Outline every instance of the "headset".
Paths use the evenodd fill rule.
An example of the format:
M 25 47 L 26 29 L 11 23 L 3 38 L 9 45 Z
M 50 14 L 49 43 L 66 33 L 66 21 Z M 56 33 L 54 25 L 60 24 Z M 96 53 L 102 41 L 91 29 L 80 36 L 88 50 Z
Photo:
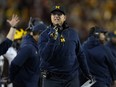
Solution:
M 93 36 L 97 38 L 99 38 L 99 34 L 100 34 L 98 31 L 99 27 L 95 26 L 95 27 L 90 28 L 90 31 L 89 36 Z
M 90 31 L 89 36 L 94 36 L 95 38 L 99 38 L 100 34 L 100 33 L 104 33 L 108 32 L 102 29 L 104 28 L 96 26 L 91 28 L 90 27 Z
M 30 18 L 27 29 L 25 29 L 29 32 L 33 32 L 34 35 L 39 34 L 43 31 L 42 28 L 46 28 L 46 26 L 43 22 L 43 21 L 38 20 L 40 19 L 30 17 Z M 37 32 L 36 29 L 37 28 L 39 27 L 41 32 Z

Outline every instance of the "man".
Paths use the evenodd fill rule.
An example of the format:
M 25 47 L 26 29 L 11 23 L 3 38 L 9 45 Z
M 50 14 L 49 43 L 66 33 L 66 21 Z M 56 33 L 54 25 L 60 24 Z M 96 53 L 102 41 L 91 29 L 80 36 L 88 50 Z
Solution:
M 107 45 L 109 47 L 111 51 L 113 56 L 114 56 L 115 60 L 116 63 L 116 31 L 112 32 L 111 31 L 108 35 L 109 39 L 108 43 L 106 43 L 106 47 Z M 113 87 L 115 87 L 116 85 L 116 80 L 113 84 Z M 116 65 L 116 64 L 115 63 L 115 65 Z
M 17 15 L 13 15 L 11 19 L 12 20 L 7 20 L 7 21 L 10 25 L 11 26 L 10 30 L 7 35 L 5 40 L 0 44 L 0 55 L 1 55 L 5 54 L 10 46 L 11 46 L 14 39 L 14 35 L 16 30 L 16 27 L 19 22 L 20 21 L 18 16 Z M 0 80 L 0 84 L 2 81 L 0 78 L 1 82 Z M 1 87 L 1 84 L 0 85 L 0 87 Z M 4 82 L 5 81 L 3 81 L 3 82 Z
M 108 35 L 109 37 L 109 42 L 105 45 L 109 47 L 114 57 L 116 58 L 116 31 L 112 32 L 111 31 Z
M 16 25 L 18 24 L 19 20 L 18 16 L 17 15 L 13 15 L 11 20 L 7 20 L 7 21 L 10 25 L 11 27 L 9 32 L 6 37 L 6 38 L 0 45 L 0 55 L 2 55 L 6 53 L 8 49 L 12 44 L 13 39 L 14 41 L 14 36 L 16 29 Z
M 112 81 L 115 81 L 116 77 L 116 68 L 113 55 L 111 53 L 110 49 L 109 49 L 105 46 L 104 45 L 106 37 L 105 36 L 106 32 L 107 31 L 103 30 L 103 28 L 95 26 L 96 27 L 92 27 L 90 30 L 90 34 L 87 40 L 84 42 L 83 47 L 85 53 L 87 58 L 88 65 L 90 69 L 91 74 L 94 76 L 95 76 L 96 82 L 92 87 L 110 87 Z
M 87 77 L 87 78 L 91 78 L 90 74 L 88 70 L 87 64 L 85 58 L 85 56 L 81 47 L 81 46 L 77 33 L 70 27 L 66 24 L 66 14 L 62 7 L 58 6 L 54 6 L 51 12 L 51 26 L 48 27 L 41 35 L 39 41 L 39 49 L 41 61 L 40 66 L 42 72 L 43 78 L 43 80 L 42 87 L 80 87 L 79 82 L 78 71 L 79 65 L 83 71 Z
M 38 87 L 39 74 L 40 70 L 39 68 L 40 60 L 38 57 L 38 49 L 37 44 L 39 36 L 42 31 L 42 30 L 46 28 L 45 24 L 41 23 L 36 24 L 38 25 L 32 25 L 34 26 L 29 28 L 30 33 L 26 35 L 23 39 L 19 50 L 16 57 L 14 59 L 11 63 L 10 70 L 10 79 L 13 84 L 13 87 Z

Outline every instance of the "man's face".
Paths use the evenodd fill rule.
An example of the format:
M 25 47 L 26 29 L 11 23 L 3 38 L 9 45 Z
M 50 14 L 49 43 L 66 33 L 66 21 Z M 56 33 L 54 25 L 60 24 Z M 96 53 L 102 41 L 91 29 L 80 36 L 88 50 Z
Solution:
M 33 38 L 38 42 L 40 35 L 41 34 L 39 34 L 33 35 Z
M 116 44 L 116 37 L 112 37 L 111 39 L 112 43 Z
M 41 35 L 36 35 L 35 38 L 35 39 L 38 43 L 39 37 Z
M 66 16 L 61 12 L 59 11 L 55 11 L 51 13 L 51 23 L 52 21 L 53 25 L 57 25 L 57 24 L 61 26 L 62 26 L 65 20 L 66 20 Z
M 104 33 L 100 33 L 99 38 L 99 40 L 103 43 L 105 43 L 106 39 L 106 37 Z

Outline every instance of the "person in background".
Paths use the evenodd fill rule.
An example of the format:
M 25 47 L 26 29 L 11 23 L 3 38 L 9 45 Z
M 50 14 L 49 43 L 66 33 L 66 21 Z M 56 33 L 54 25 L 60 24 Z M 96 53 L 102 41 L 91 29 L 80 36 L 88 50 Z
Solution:
M 108 36 L 109 40 L 107 44 L 106 42 L 106 47 L 107 45 L 110 49 L 112 53 L 116 60 L 116 31 L 108 33 Z
M 90 30 L 90 33 L 88 39 L 84 42 L 82 46 L 86 55 L 89 68 L 90 68 L 90 71 L 93 76 L 95 76 L 96 82 L 92 87 L 109 87 L 111 86 L 111 82 L 116 80 L 116 68 L 113 55 L 112 54 L 109 48 L 103 44 L 106 42 L 106 38 L 105 36 L 106 32 L 107 31 L 103 30 L 103 28 L 96 26 L 94 28 L 93 26 Z
M 17 15 L 13 15 L 11 19 L 12 20 L 7 20 L 7 21 L 10 25 L 11 27 L 7 35 L 5 40 L 0 44 L 0 55 L 1 55 L 5 54 L 10 46 L 11 46 L 14 39 L 14 35 L 16 30 L 16 27 L 19 22 L 20 21 L 18 16 Z M 0 78 L 0 83 L 2 82 Z M 0 85 L 1 87 L 1 84 Z
M 109 47 L 111 51 L 113 56 L 114 56 L 115 60 L 116 63 L 116 31 L 112 31 L 114 32 L 109 32 L 108 35 L 109 40 L 106 44 L 106 46 L 108 46 Z M 114 81 L 112 85 L 112 87 L 116 87 L 116 81 Z M 116 67 L 116 64 L 115 65 Z
M 73 30 L 73 28 L 69 27 L 66 22 L 66 13 L 63 7 L 59 6 L 54 6 L 52 10 L 51 11 L 51 25 L 40 35 L 39 44 L 38 43 L 39 47 L 40 60 L 40 66 L 42 77 L 43 75 L 42 87 L 80 87 L 79 79 L 78 75 L 78 71 L 79 67 L 79 65 L 87 77 L 88 79 L 92 79 L 91 74 L 90 76 L 89 70 L 87 66 L 86 58 L 82 49 L 81 46 L 79 38 L 76 32 L 76 31 Z
M 10 79 L 13 84 L 13 87 L 38 87 L 39 74 L 40 70 L 39 66 L 40 62 L 40 58 L 38 58 L 39 54 L 38 56 L 38 47 L 37 43 L 40 35 L 43 30 L 44 29 L 46 28 L 45 24 L 40 22 L 38 23 L 37 24 L 37 25 L 32 24 L 28 29 L 29 29 L 29 31 L 26 36 L 22 39 L 22 44 L 21 42 L 20 48 L 17 54 L 17 55 L 11 63 L 10 68 Z M 29 22 L 30 24 L 31 19 Z
M 2 55 L 6 53 L 8 49 L 12 44 L 13 39 L 14 41 L 14 35 L 16 30 L 16 26 L 19 22 L 19 19 L 17 15 L 13 15 L 11 20 L 7 20 L 7 21 L 10 25 L 11 26 L 10 30 L 7 35 L 5 40 L 0 44 L 0 55 Z

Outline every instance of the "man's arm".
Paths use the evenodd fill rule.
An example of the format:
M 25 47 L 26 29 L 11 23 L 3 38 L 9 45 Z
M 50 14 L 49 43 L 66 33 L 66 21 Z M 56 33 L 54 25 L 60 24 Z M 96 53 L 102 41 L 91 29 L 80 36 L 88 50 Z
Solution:
M 48 60 L 52 55 L 54 50 L 56 40 L 58 36 L 57 34 L 54 39 L 51 35 L 50 37 L 51 33 L 54 33 L 50 31 L 48 33 L 46 32 L 42 32 L 44 33 L 40 36 L 39 41 L 39 52 L 42 57 L 44 60 Z
M 16 30 L 16 26 L 19 22 L 20 21 L 18 16 L 17 15 L 13 15 L 11 20 L 7 20 L 7 21 L 10 25 L 11 26 L 10 30 L 7 35 L 7 38 L 12 41 L 14 40 L 14 35 Z
M 105 52 L 106 50 L 107 58 L 106 62 L 108 65 L 108 67 L 110 71 L 112 77 L 113 83 L 111 86 L 112 87 L 116 87 L 116 64 L 115 57 L 113 56 L 111 51 L 108 47 L 104 46 Z
M 13 15 L 11 20 L 8 20 L 8 22 L 11 26 L 10 30 L 6 38 L 0 45 L 0 55 L 1 55 L 5 54 L 8 49 L 12 44 L 13 38 L 14 40 L 14 36 L 16 29 L 14 27 L 18 24 L 19 20 L 18 16 L 14 15 Z
M 85 53 L 84 52 L 79 39 L 78 38 L 77 46 L 77 50 L 76 48 L 77 53 L 77 57 L 79 62 L 79 65 L 82 71 L 87 78 L 92 80 L 92 77 L 90 72 L 89 69 L 87 62 Z
M 13 81 L 15 77 L 18 73 L 25 62 L 32 54 L 32 49 L 28 46 L 24 46 L 26 47 L 21 48 L 18 53 L 17 55 L 11 63 L 10 68 L 10 80 Z
M 111 51 L 108 47 L 104 46 L 104 52 L 105 50 L 107 55 L 106 62 L 108 65 L 109 70 L 111 74 L 113 82 L 114 81 L 116 81 L 116 64 L 115 57 L 113 56 Z

